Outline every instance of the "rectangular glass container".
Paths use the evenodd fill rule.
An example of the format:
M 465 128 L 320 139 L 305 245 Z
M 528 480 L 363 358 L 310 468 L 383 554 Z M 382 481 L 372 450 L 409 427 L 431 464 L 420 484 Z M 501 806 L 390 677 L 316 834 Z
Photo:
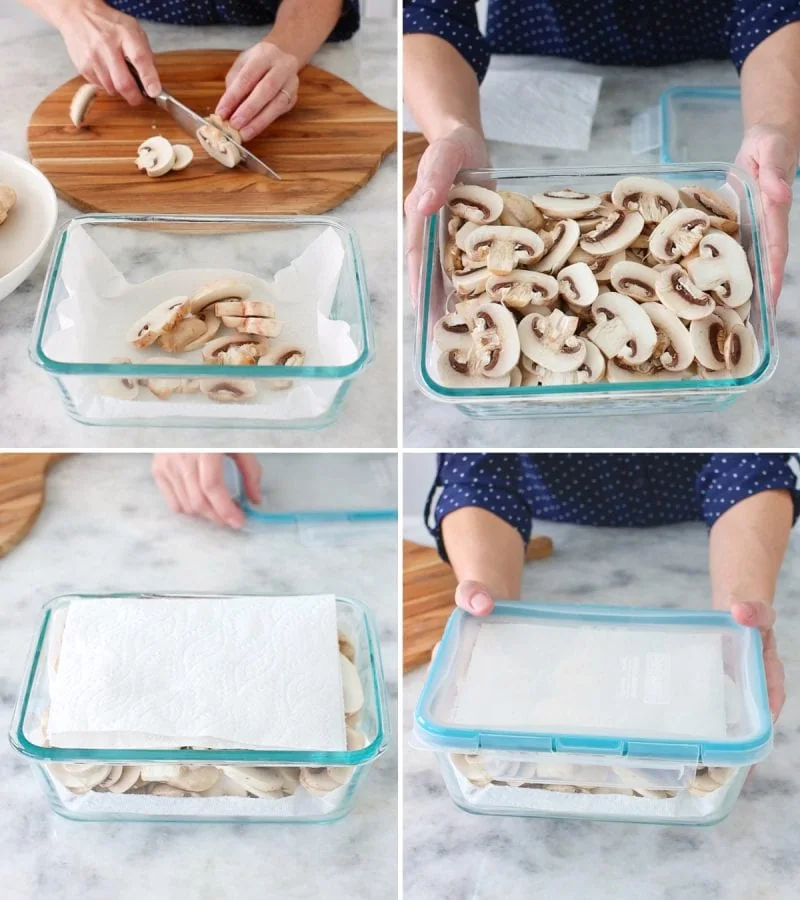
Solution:
M 772 722 L 768 706 L 760 634 L 735 623 L 727 613 L 591 606 L 546 606 L 502 602 L 489 617 L 477 619 L 457 609 L 450 617 L 415 710 L 414 737 L 415 745 L 435 752 L 452 801 L 469 813 L 689 825 L 715 825 L 731 811 L 751 765 L 765 757 L 772 746 Z M 469 703 L 467 674 L 478 639 L 498 650 L 498 661 L 491 680 L 492 706 L 484 721 L 474 721 L 459 705 Z M 691 695 L 710 710 L 707 734 L 687 731 L 681 676 L 673 651 L 683 644 L 693 664 L 710 672 L 714 679 L 692 685 Z M 621 648 L 592 667 L 586 665 L 581 643 Z M 518 642 L 526 644 L 530 669 L 526 680 L 509 646 L 509 624 Z M 525 724 L 508 719 L 508 697 L 516 691 L 523 697 Z M 533 648 L 537 640 L 552 648 L 545 669 Z M 603 721 L 577 720 L 581 703 Z M 724 690 L 713 695 L 712 680 Z
M 337 418 L 352 380 L 365 370 L 374 355 L 373 321 L 363 260 L 357 235 L 348 225 L 332 217 L 274 216 L 191 216 L 94 214 L 74 217 L 57 234 L 35 321 L 30 351 L 33 361 L 47 372 L 59 387 L 69 415 L 81 423 L 94 425 L 200 427 L 263 429 L 305 429 L 326 427 Z M 333 326 L 346 322 L 355 351 L 353 359 L 326 365 L 308 364 L 291 368 L 291 391 L 269 390 L 270 382 L 287 379 L 286 367 L 267 365 L 250 366 L 208 365 L 170 353 L 162 365 L 145 362 L 145 357 L 159 354 L 129 346 L 124 354 L 108 354 L 99 333 L 97 352 L 62 355 L 47 349 L 74 323 L 58 307 L 68 296 L 64 278 L 65 269 L 84 278 L 82 249 L 88 236 L 131 286 L 178 269 L 238 270 L 269 281 L 329 228 L 339 237 L 345 255 L 328 318 Z M 104 385 L 119 379 L 170 378 L 200 381 L 212 379 L 245 379 L 255 382 L 256 396 L 242 403 L 216 403 L 199 391 L 159 400 L 141 388 L 137 399 L 125 401 L 127 409 L 119 410 L 119 400 L 113 414 L 99 401 Z M 127 355 L 132 363 L 110 363 L 111 355 Z M 309 327 L 309 339 L 317 336 L 320 316 Z M 279 300 L 276 317 L 282 318 Z M 130 323 L 143 313 L 137 310 Z M 307 355 L 315 349 L 306 345 Z
M 41 621 L 31 649 L 9 733 L 12 746 L 28 759 L 54 811 L 70 820 L 93 821 L 222 822 L 299 824 L 336 822 L 348 813 L 354 805 L 357 789 L 372 764 L 387 749 L 390 733 L 387 697 L 376 626 L 370 611 L 357 601 L 336 597 L 340 647 L 353 656 L 364 694 L 364 705 L 356 726 L 366 738 L 363 748 L 337 752 L 248 750 L 73 749 L 49 747 L 42 731 L 42 721 L 49 707 L 48 668 L 48 646 L 70 606 L 90 596 L 77 594 L 58 597 L 44 605 Z M 53 766 L 67 766 L 57 770 L 63 778 L 73 764 L 91 764 L 103 767 L 129 767 L 123 774 L 145 766 L 184 767 L 181 777 L 201 776 L 204 767 L 232 767 L 245 772 L 254 768 L 289 779 L 291 794 L 277 787 L 273 796 L 159 796 L 98 790 L 72 791 L 53 775 Z M 339 787 L 325 793 L 314 793 L 313 776 L 321 772 L 333 772 Z M 204 595 L 130 594 L 101 595 L 110 603 L 126 597 L 163 597 L 167 599 L 204 599 Z M 304 784 L 302 772 L 309 774 L 311 792 Z M 236 597 L 221 597 L 230 600 L 234 606 Z
M 591 168 L 462 170 L 456 180 L 465 183 L 491 184 L 494 189 L 531 195 L 565 187 L 588 193 L 609 192 L 620 178 L 637 174 L 662 179 L 678 187 L 692 184 L 716 190 L 727 184 L 734 191 L 740 207 L 740 233 L 753 275 L 754 287 L 750 319 L 760 351 L 760 363 L 752 374 L 743 378 L 715 378 L 686 380 L 490 388 L 447 388 L 438 383 L 435 368 L 437 355 L 433 335 L 436 322 L 451 309 L 447 308 L 448 288 L 440 260 L 447 213 L 443 210 L 426 219 L 414 355 L 415 376 L 422 392 L 432 399 L 455 405 L 462 413 L 477 419 L 496 419 L 701 411 L 723 408 L 744 392 L 767 381 L 775 371 L 777 359 L 773 298 L 766 258 L 763 217 L 757 189 L 747 174 L 738 168 L 720 163 L 701 165 L 661 165 Z

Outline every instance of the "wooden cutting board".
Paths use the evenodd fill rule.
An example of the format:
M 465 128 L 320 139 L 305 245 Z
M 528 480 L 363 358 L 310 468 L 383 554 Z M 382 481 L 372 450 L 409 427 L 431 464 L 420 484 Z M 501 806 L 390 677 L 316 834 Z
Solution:
M 405 132 L 403 136 L 403 196 L 404 202 L 415 184 L 419 162 L 428 145 L 426 140 L 422 134 Z
M 365 184 L 396 145 L 396 114 L 374 103 L 343 79 L 310 65 L 301 72 L 298 105 L 246 146 L 282 177 L 281 182 L 237 168 L 229 171 L 208 157 L 195 139 L 185 134 L 167 114 L 149 102 L 132 109 L 122 99 L 99 93 L 85 119 L 86 127 L 77 131 L 69 120 L 69 104 L 82 79 L 78 77 L 57 88 L 36 107 L 28 127 L 29 159 L 47 176 L 63 199 L 82 211 L 193 214 L 321 214 L 339 205 Z M 154 55 L 165 89 L 202 117 L 212 112 L 224 90 L 224 77 L 238 53 L 233 50 L 180 50 Z M 153 179 L 136 169 L 134 160 L 139 143 L 158 134 L 193 147 L 195 160 L 184 170 Z
M 26 453 L 0 454 L 0 557 L 5 555 L 18 544 L 28 534 L 36 520 L 44 501 L 45 475 L 51 465 L 66 454 Z
M 422 546 L 405 540 L 403 546 L 403 671 L 407 672 L 429 661 L 434 647 L 440 639 L 447 620 L 455 607 L 454 598 L 457 581 L 450 566 L 442 561 L 434 548 Z M 550 538 L 543 536 L 534 536 L 529 543 L 526 552 L 526 561 L 542 559 L 552 556 L 553 546 Z

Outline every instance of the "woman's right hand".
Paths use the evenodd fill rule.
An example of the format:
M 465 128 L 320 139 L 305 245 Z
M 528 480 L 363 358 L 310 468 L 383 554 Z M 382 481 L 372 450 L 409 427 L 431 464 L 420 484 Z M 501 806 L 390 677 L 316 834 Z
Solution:
M 58 0 L 48 11 L 50 20 L 61 33 L 68 52 L 78 71 L 86 81 L 103 89 L 110 95 L 120 94 L 132 107 L 140 104 L 144 99 L 125 63 L 126 57 L 135 67 L 148 94 L 154 97 L 162 88 L 147 36 L 135 18 L 115 10 L 100 0 Z
M 494 601 L 488 588 L 480 582 L 470 580 L 459 582 L 455 594 L 456 605 L 468 613 L 480 617 L 488 616 L 494 606 Z
M 432 142 L 425 151 L 419 163 L 416 183 L 404 203 L 407 222 L 407 241 L 406 256 L 412 304 L 416 307 L 418 301 L 423 225 L 425 217 L 434 213 L 445 204 L 448 192 L 461 168 L 481 168 L 489 165 L 489 158 L 484 138 L 477 130 L 465 125 L 458 125 L 445 135 Z

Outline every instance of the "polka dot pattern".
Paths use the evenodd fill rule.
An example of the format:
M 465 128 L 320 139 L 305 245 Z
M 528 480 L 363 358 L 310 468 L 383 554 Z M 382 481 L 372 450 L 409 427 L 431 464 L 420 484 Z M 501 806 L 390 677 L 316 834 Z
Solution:
M 181 25 L 201 25 L 224 24 L 250 26 L 273 24 L 280 0 L 108 0 L 109 5 L 138 19 Z M 342 13 L 336 27 L 329 37 L 330 42 L 350 39 L 358 29 L 360 22 L 358 0 L 343 0 Z
M 527 544 L 534 519 L 598 526 L 642 527 L 704 520 L 709 529 L 724 512 L 743 499 L 765 490 L 788 489 L 793 497 L 795 522 L 800 512 L 800 481 L 789 463 L 800 458 L 798 454 L 710 454 L 690 453 L 668 454 L 623 453 L 608 454 L 564 453 L 532 454 L 440 454 L 438 473 L 426 509 L 427 524 L 443 558 L 447 559 L 441 539 L 441 520 L 462 507 L 482 507 L 498 516 L 517 529 Z M 436 504 L 432 523 L 429 513 Z
M 699 59 L 730 58 L 739 70 L 748 54 L 768 36 L 788 23 L 800 20 L 800 0 L 695 0 L 677 3 L 673 0 L 597 0 L 589 5 L 583 0 L 489 0 L 486 35 L 479 32 L 474 0 L 404 0 L 404 32 L 436 34 L 453 45 L 483 79 L 493 53 L 550 55 L 598 64 L 661 65 Z

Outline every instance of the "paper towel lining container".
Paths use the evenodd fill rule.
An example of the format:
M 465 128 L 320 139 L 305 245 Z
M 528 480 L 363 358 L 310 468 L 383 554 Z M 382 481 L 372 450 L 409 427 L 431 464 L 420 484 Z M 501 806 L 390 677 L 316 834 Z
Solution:
M 30 652 L 9 733 L 12 747 L 29 759 L 54 811 L 66 818 L 83 821 L 121 821 L 264 823 L 329 823 L 340 819 L 352 810 L 358 788 L 369 768 L 389 745 L 390 729 L 387 697 L 376 625 L 371 612 L 358 601 L 336 597 L 337 626 L 352 644 L 365 699 L 357 727 L 367 738 L 363 749 L 331 752 L 295 750 L 149 750 L 55 748 L 48 746 L 41 725 L 49 705 L 47 645 L 58 613 L 86 599 L 98 599 L 98 595 L 72 595 L 58 596 L 43 607 L 41 621 Z M 88 791 L 74 794 L 51 774 L 50 766 L 76 763 L 89 763 L 105 766 L 138 766 L 147 765 L 273 767 L 290 770 L 335 768 L 345 784 L 323 795 L 314 795 L 298 785 L 292 795 L 256 797 L 157 797 L 147 794 Z M 122 598 L 211 599 L 211 595 L 170 595 L 160 594 L 112 594 L 101 596 L 111 604 Z M 230 599 L 234 613 L 236 598 L 214 595 L 214 599 Z

